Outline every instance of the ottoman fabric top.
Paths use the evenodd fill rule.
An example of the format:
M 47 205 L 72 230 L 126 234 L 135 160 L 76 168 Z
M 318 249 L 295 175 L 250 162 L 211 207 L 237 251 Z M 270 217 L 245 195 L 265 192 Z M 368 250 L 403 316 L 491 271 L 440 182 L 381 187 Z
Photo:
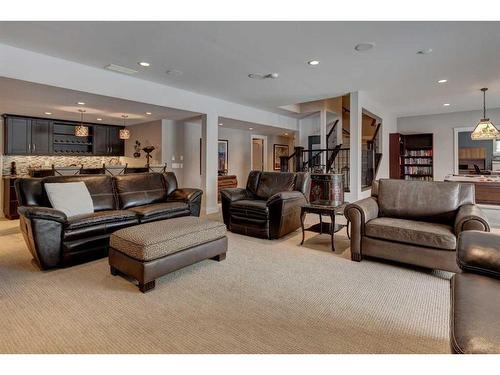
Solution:
M 116 250 L 140 261 L 150 261 L 199 245 L 225 237 L 226 233 L 226 226 L 222 223 L 198 218 L 193 216 L 176 218 L 133 226 L 118 230 L 111 235 L 110 242 L 110 246 Z

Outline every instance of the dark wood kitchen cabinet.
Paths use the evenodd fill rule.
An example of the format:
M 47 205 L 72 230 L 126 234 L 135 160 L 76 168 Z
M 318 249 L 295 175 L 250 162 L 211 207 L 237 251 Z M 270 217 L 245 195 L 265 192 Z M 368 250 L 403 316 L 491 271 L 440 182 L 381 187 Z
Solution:
M 4 150 L 7 155 L 38 155 L 89 156 L 93 155 L 100 156 L 124 156 L 124 140 L 119 138 L 119 133 L 122 127 L 102 124 L 83 123 L 90 128 L 89 137 L 77 137 L 74 133 L 75 127 L 81 124 L 71 121 L 41 118 L 4 114 Z
M 119 132 L 121 128 L 114 126 L 110 126 L 94 125 L 94 154 L 99 155 L 120 156 L 124 155 L 124 141 L 119 138 Z

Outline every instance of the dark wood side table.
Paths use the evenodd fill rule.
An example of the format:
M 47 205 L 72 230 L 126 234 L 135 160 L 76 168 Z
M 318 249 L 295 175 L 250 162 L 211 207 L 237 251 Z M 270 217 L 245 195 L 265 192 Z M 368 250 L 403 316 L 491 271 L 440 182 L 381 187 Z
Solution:
M 335 215 L 343 215 L 344 209 L 348 203 L 347 202 L 323 201 L 315 201 L 301 207 L 301 216 L 302 240 L 300 245 L 303 245 L 305 238 L 305 231 L 307 230 L 322 234 L 325 233 L 329 233 L 331 237 L 331 241 L 332 251 L 335 251 L 334 238 L 334 234 L 342 229 L 343 227 L 347 227 L 348 236 L 349 238 L 349 221 L 347 225 L 341 224 L 336 224 L 335 219 Z M 307 213 L 318 214 L 320 219 L 320 223 L 311 226 L 305 229 L 304 221 Z M 322 217 L 326 216 L 330 217 L 330 222 L 323 222 Z

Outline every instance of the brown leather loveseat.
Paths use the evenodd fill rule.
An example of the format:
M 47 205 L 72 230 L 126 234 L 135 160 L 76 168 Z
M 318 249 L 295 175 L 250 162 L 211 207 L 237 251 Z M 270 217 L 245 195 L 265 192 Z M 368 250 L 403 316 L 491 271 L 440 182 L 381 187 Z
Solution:
M 345 210 L 345 215 L 351 224 L 351 259 L 360 262 L 365 255 L 430 268 L 455 272 L 459 272 L 455 257 L 457 241 L 457 236 L 462 232 L 468 230 L 476 230 L 488 232 L 490 228 L 487 219 L 475 202 L 474 185 L 455 182 L 429 182 L 382 179 L 375 185 L 370 197 L 348 205 Z
M 222 189 L 221 194 L 222 209 L 224 222 L 231 232 L 267 239 L 277 239 L 295 230 L 300 227 L 300 216 L 301 206 L 307 203 L 310 189 L 310 173 L 268 172 L 252 171 L 249 175 L 245 189 L 239 188 Z
M 85 260 L 98 258 L 107 255 L 110 234 L 118 229 L 142 223 L 182 216 L 199 216 L 202 196 L 202 191 L 198 189 L 178 189 L 175 173 L 145 173 L 114 176 L 102 175 L 55 176 L 42 178 L 21 178 L 14 181 L 18 198 L 21 230 L 27 245 L 35 260 L 42 269 L 64 266 Z M 44 189 L 44 183 L 78 182 L 83 181 L 90 193 L 94 207 L 94 213 L 68 217 L 62 212 L 52 208 Z

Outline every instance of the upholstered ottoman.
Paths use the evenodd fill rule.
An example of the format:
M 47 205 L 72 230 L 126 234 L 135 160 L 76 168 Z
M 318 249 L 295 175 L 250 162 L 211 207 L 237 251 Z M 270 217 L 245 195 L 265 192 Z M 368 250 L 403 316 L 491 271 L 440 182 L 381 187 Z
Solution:
M 201 219 L 197 217 L 189 216 L 148 223 L 121 229 L 113 233 L 110 238 L 109 261 L 111 274 L 116 275 L 120 273 L 132 277 L 138 281 L 140 290 L 144 293 L 155 287 L 155 279 L 171 272 L 200 261 L 209 258 L 219 261 L 225 259 L 227 248 L 226 226 L 222 223 Z

